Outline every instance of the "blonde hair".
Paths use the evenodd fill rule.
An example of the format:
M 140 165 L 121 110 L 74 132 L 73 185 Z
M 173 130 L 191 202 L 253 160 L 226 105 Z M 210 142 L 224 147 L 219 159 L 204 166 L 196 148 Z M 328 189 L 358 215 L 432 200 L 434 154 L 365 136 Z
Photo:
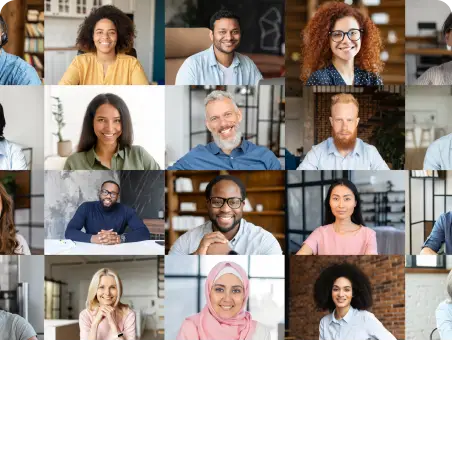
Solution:
M 104 276 L 110 276 L 114 278 L 116 283 L 117 291 L 117 296 L 115 304 L 113 306 L 118 310 L 122 312 L 129 309 L 128 305 L 121 303 L 120 301 L 123 290 L 122 284 L 121 280 L 116 272 L 111 269 L 107 268 L 102 268 L 96 272 L 93 276 L 88 289 L 88 293 L 86 303 L 86 308 L 88 311 L 92 311 L 96 310 L 99 306 L 99 302 L 97 298 L 97 290 L 100 283 L 100 279 Z
M 344 93 L 340 93 L 333 96 L 331 100 L 331 110 L 334 105 L 335 105 L 339 103 L 350 104 L 348 103 L 353 103 L 357 108 L 359 114 L 359 104 L 356 98 L 351 94 Z

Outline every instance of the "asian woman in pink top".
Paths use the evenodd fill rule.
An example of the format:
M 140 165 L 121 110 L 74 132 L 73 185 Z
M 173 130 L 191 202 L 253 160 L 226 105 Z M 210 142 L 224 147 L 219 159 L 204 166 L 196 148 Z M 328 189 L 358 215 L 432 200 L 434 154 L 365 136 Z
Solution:
M 81 312 L 79 317 L 80 335 L 80 340 L 132 340 L 136 339 L 135 319 L 135 313 L 128 305 L 124 304 L 120 301 L 123 290 L 121 281 L 117 273 L 108 268 L 104 268 L 97 271 L 94 275 L 89 286 L 86 304 L 86 309 Z
M 325 200 L 325 218 L 324 225 L 314 230 L 303 244 L 297 255 L 377 255 L 377 243 L 375 231 L 365 226 L 362 216 L 360 204 L 360 197 L 355 185 L 347 179 L 335 180 L 330 187 Z

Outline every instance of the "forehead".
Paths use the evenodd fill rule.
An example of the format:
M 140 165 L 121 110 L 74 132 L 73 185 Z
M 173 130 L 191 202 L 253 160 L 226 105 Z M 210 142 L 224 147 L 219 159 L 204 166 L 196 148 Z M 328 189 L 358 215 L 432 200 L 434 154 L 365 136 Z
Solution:
M 105 189 L 111 192 L 115 192 L 118 193 L 119 191 L 118 186 L 112 183 L 105 183 L 102 187 L 102 189 Z
M 361 28 L 358 22 L 354 17 L 350 16 L 348 16 L 337 20 L 334 24 L 333 29 L 334 30 L 348 31 L 353 28 L 357 29 Z
M 97 109 L 95 115 L 98 116 L 105 116 L 120 117 L 120 114 L 116 107 L 110 104 L 106 103 L 107 104 L 100 105 Z
M 237 197 L 241 197 L 241 194 L 239 186 L 231 180 L 222 180 L 214 185 L 211 192 L 211 196 Z
M 227 273 L 218 278 L 215 282 L 214 285 L 218 284 L 222 284 L 226 286 L 233 286 L 238 285 L 243 286 L 243 284 L 242 280 L 235 275 L 230 273 Z
M 102 275 L 99 280 L 99 283 L 108 284 L 112 284 L 116 285 L 116 281 L 114 277 L 110 275 Z
M 206 112 L 208 116 L 219 114 L 232 110 L 234 110 L 234 105 L 231 99 L 227 98 L 223 98 L 209 102 L 206 106 Z
M 357 117 L 358 113 L 358 109 L 354 103 L 336 103 L 336 104 L 332 106 L 331 111 L 332 116 L 335 117 L 347 116 L 348 117 Z
M 335 195 L 340 196 L 352 195 L 353 197 L 353 192 L 347 187 L 343 185 L 339 185 L 332 189 L 331 196 Z
M 104 18 L 104 19 L 99 20 L 95 25 L 94 29 L 96 30 L 101 29 L 112 29 L 116 30 L 116 27 L 112 21 L 108 19 Z
M 214 30 L 217 31 L 221 29 L 226 30 L 228 30 L 239 29 L 239 25 L 237 20 L 235 19 L 226 18 L 222 18 L 217 20 L 214 22 Z
M 333 283 L 333 285 L 341 287 L 352 287 L 352 284 L 350 280 L 344 277 L 338 277 Z

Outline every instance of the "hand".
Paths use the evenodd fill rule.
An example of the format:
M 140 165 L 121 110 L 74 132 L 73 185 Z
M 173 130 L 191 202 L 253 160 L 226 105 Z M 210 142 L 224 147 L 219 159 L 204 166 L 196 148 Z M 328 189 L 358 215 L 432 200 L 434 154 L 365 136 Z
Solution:
M 104 311 L 100 308 L 99 308 L 93 322 L 99 325 L 99 324 L 105 316 L 105 315 Z
M 208 247 L 206 255 L 228 255 L 231 250 L 229 243 L 223 244 L 225 243 L 213 243 Z
M 207 250 L 211 244 L 217 243 L 226 244 L 229 242 L 221 232 L 214 232 L 212 233 L 206 234 L 202 239 L 200 243 L 198 249 L 192 254 L 199 255 L 205 255 L 207 254 Z
M 106 305 L 102 305 L 101 304 L 100 309 L 106 318 L 109 324 L 112 331 L 116 334 L 118 334 L 117 331 L 118 329 L 116 321 L 115 310 L 116 309 L 111 306 Z
M 117 233 L 112 230 L 100 230 L 97 235 L 93 235 L 91 238 L 91 242 L 93 243 L 105 245 L 111 245 L 118 244 L 122 241 L 120 241 L 120 237 Z

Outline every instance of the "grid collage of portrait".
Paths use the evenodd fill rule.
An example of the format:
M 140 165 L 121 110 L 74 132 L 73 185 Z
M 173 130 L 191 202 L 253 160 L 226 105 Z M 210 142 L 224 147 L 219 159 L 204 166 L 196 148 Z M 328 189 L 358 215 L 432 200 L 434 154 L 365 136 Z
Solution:
M 452 106 L 452 0 L 2 0 L 0 22 L 0 340 L 437 340 L 452 339 L 452 125 L 447 118 Z

